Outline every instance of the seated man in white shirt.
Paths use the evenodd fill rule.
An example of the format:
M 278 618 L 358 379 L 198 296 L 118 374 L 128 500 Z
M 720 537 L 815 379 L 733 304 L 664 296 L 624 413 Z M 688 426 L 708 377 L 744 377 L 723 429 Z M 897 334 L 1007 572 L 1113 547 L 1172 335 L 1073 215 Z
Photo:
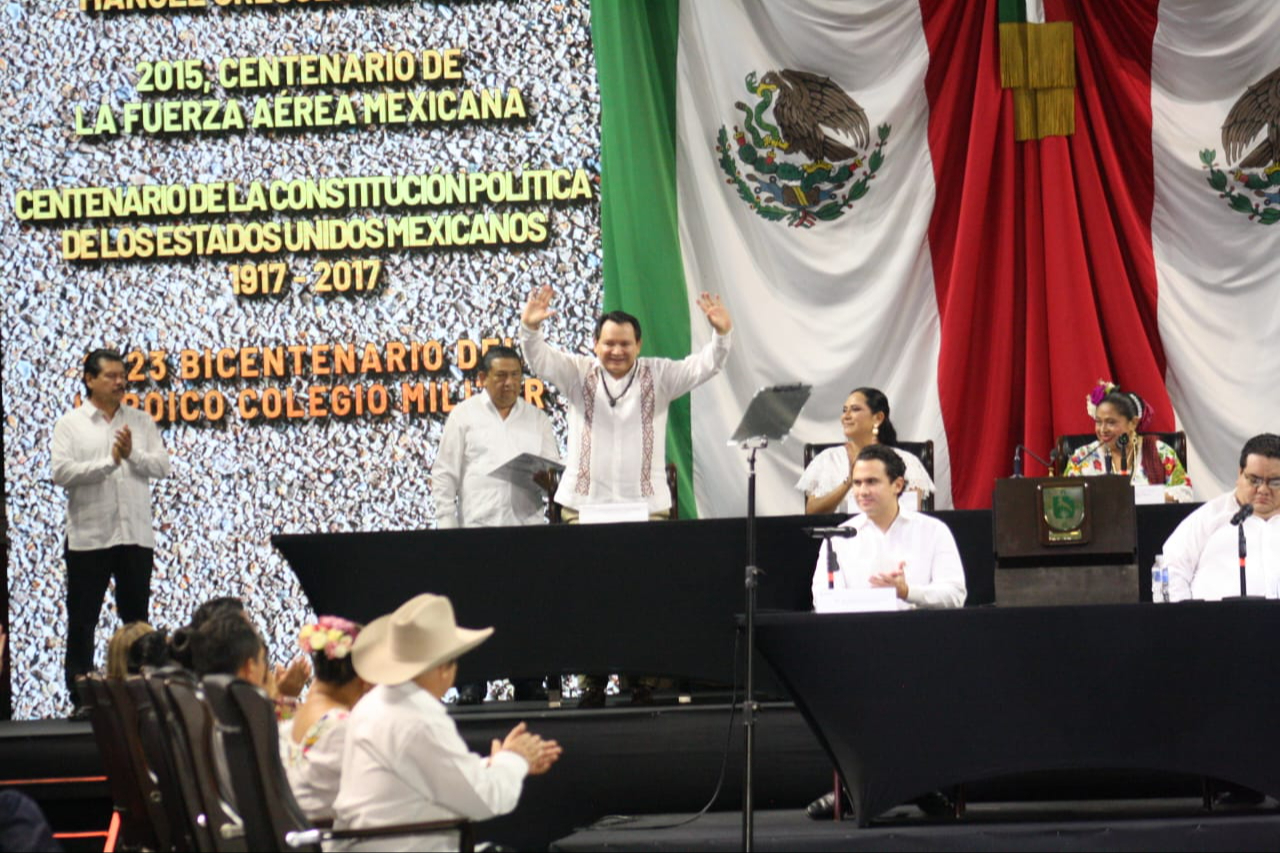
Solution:
M 1235 490 L 1205 503 L 1182 521 L 1163 546 L 1162 554 L 1169 573 L 1169 594 L 1172 601 L 1192 599 L 1216 600 L 1241 594 L 1238 552 L 1238 528 L 1232 522 L 1246 505 L 1252 507 L 1251 514 L 1241 522 L 1246 537 L 1246 594 L 1280 598 L 1280 435 L 1261 434 L 1249 439 L 1242 448 Z
M 840 525 L 858 530 L 856 537 L 832 539 L 839 565 L 829 584 L 836 589 L 894 588 L 900 609 L 963 607 L 967 592 L 964 573 L 958 550 L 948 527 L 935 518 L 899 507 L 899 497 L 905 488 L 905 463 L 893 450 L 883 445 L 868 445 L 858 453 L 853 468 L 850 491 L 860 512 Z M 820 551 L 812 586 L 815 608 L 823 596 L 830 595 L 828 576 L 827 549 L 825 542 Z
M 432 490 L 438 528 L 512 526 L 545 523 L 543 492 L 532 478 L 523 486 L 490 475 L 492 471 L 524 452 L 559 461 L 561 455 L 547 414 L 521 399 L 524 372 L 518 352 L 508 347 L 498 346 L 486 350 L 477 379 L 483 390 L 458 404 L 448 417 L 432 471 Z
M 355 670 L 362 679 L 376 685 L 353 709 L 347 723 L 340 788 L 334 805 L 336 829 L 356 829 L 462 818 L 482 820 L 511 812 L 516 807 L 525 776 L 545 773 L 561 754 L 560 745 L 528 732 L 521 722 L 500 743 L 494 739 L 488 758 L 470 753 L 441 700 L 456 679 L 458 658 L 487 639 L 494 629 L 467 630 L 456 625 L 452 606 L 447 597 L 425 594 L 412 598 L 393 613 L 371 622 L 362 630 L 351 652 Z M 458 834 L 454 832 L 395 836 L 343 845 L 339 849 L 380 850 L 457 850 Z

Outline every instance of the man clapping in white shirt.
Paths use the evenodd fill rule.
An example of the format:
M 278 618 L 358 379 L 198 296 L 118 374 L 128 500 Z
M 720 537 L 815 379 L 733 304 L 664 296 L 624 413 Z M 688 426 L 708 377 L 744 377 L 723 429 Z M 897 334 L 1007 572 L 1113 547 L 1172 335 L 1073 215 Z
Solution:
M 54 430 L 52 454 L 53 482 L 66 490 L 68 497 L 66 540 L 67 629 L 65 671 L 67 689 L 78 708 L 79 703 L 74 690 L 74 678 L 93 669 L 93 639 L 103 598 L 111 578 L 115 577 L 117 609 L 123 623 L 148 621 L 149 592 L 154 548 L 149 481 L 169 476 L 169 458 L 154 422 L 145 412 L 122 404 L 126 382 L 125 365 L 118 351 L 98 348 L 85 357 L 83 380 L 89 399 L 57 421 Z
M 933 517 L 900 508 L 898 499 L 905 487 L 905 462 L 891 449 L 883 445 L 869 445 L 860 451 L 852 468 L 850 493 L 861 511 L 840 525 L 858 530 L 857 537 L 834 539 L 839 568 L 831 580 L 836 588 L 894 588 L 901 607 L 949 608 L 963 606 L 966 596 L 965 576 L 957 548 L 948 526 Z M 815 605 L 828 591 L 827 545 L 821 547 L 812 586 Z
M 487 639 L 494 630 L 458 628 L 450 600 L 442 596 L 422 593 L 391 613 L 368 624 L 361 632 L 351 653 L 357 675 L 376 686 L 357 703 L 348 718 L 340 787 L 335 803 L 335 829 L 357 829 L 462 818 L 480 821 L 515 809 L 526 776 L 545 773 L 562 754 L 559 744 L 528 732 L 521 722 L 501 742 L 494 740 L 488 758 L 470 752 L 441 700 L 456 679 L 458 658 Z M 404 835 L 354 843 L 342 849 L 381 850 L 457 850 L 456 832 L 425 835 Z

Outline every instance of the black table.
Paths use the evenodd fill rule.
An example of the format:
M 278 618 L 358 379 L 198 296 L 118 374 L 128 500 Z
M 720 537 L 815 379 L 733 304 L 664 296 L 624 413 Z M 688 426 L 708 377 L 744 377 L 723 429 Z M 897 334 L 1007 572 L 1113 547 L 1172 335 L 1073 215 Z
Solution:
M 451 596 L 460 625 L 496 625 L 495 637 L 467 656 L 465 677 L 534 677 L 557 672 L 621 672 L 680 676 L 727 685 L 733 681 L 735 615 L 742 612 L 747 526 L 744 518 L 626 524 L 273 536 L 272 542 L 287 558 L 315 612 L 366 621 L 389 612 L 415 594 L 429 591 Z M 805 612 L 811 608 L 810 584 L 819 546 L 802 532 L 805 526 L 836 524 L 845 516 L 762 517 L 758 525 L 758 564 L 766 572 L 759 585 L 760 608 Z M 994 603 L 992 518 L 989 510 L 933 512 L 952 529 L 965 567 L 969 608 Z M 1149 567 L 1157 549 L 1191 505 L 1138 506 L 1140 566 Z M 1149 583 L 1140 571 L 1140 593 L 1150 599 Z
M 1039 770 L 1082 769 L 1136 769 L 1206 775 L 1242 784 L 1280 798 L 1280 692 L 1274 660 L 1280 633 L 1280 601 L 974 609 L 838 615 L 762 614 L 757 621 L 757 647 L 783 682 L 847 782 L 860 824 L 915 796 L 958 783 Z

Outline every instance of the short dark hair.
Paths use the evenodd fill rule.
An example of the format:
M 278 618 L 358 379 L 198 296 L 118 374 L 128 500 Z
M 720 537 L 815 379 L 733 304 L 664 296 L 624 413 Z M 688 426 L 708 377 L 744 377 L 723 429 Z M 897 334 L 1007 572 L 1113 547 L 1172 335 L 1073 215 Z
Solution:
M 624 311 L 616 310 L 602 314 L 597 320 L 594 331 L 594 340 L 599 342 L 605 322 L 613 322 L 617 324 L 630 324 L 634 329 L 637 342 L 641 340 L 642 335 L 640 321 L 634 316 Z
M 256 660 L 266 645 L 256 630 L 239 613 L 227 612 L 215 616 L 200 627 L 193 639 L 193 659 L 194 669 L 198 675 L 219 674 L 235 675 L 247 661 Z
M 243 602 L 239 597 L 229 596 L 222 596 L 208 600 L 197 607 L 190 620 L 190 628 L 197 630 L 210 620 L 225 613 L 240 615 L 244 619 L 245 607 Z
M 900 478 L 905 478 L 906 466 L 904 462 L 897 452 L 885 445 L 879 444 L 865 446 L 860 450 L 856 458 L 857 461 L 881 461 L 884 465 L 890 483 Z
M 108 348 L 100 348 L 92 351 L 85 357 L 83 368 L 84 374 L 95 378 L 101 374 L 104 361 L 118 362 L 123 364 L 124 360 L 122 356 L 117 350 Z M 90 386 L 85 381 L 86 392 Z
M 127 653 L 126 667 L 129 674 L 138 674 L 143 667 L 157 668 L 169 665 L 173 660 L 170 653 L 169 640 L 165 631 L 157 630 L 146 633 L 134 641 L 130 646 Z
M 494 361 L 502 359 L 511 359 L 517 361 L 521 366 L 523 372 L 523 363 L 519 354 L 515 349 L 505 346 L 494 346 L 487 349 L 482 357 L 480 368 L 480 372 L 488 373 L 492 370 Z
M 1243 472 L 1249 455 L 1257 455 L 1274 459 L 1280 459 L 1280 435 L 1264 433 L 1254 436 L 1247 440 L 1241 451 L 1239 466 Z

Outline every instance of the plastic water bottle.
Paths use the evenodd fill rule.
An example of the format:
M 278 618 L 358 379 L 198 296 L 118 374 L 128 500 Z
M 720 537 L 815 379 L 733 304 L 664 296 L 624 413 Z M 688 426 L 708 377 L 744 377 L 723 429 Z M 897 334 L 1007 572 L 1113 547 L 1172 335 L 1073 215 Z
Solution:
M 1152 602 L 1157 603 L 1167 603 L 1169 599 L 1169 575 L 1168 568 L 1165 564 L 1162 555 L 1157 555 L 1152 568 Z

